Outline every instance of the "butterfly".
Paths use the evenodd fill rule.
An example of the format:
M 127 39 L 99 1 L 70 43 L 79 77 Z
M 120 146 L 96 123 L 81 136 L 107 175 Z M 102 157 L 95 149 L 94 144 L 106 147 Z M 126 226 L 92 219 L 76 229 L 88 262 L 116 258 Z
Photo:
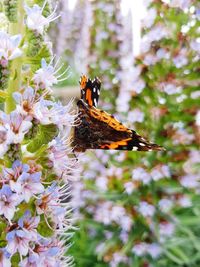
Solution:
M 78 112 L 78 122 L 74 129 L 74 139 L 73 143 L 74 151 L 79 152 L 83 152 L 88 149 L 118 150 L 131 151 L 152 151 L 154 150 L 159 151 L 164 150 L 162 147 L 156 144 L 150 143 L 141 136 L 137 134 L 134 130 L 130 129 L 125 126 L 111 115 L 104 111 L 97 108 L 98 101 L 100 93 L 101 82 L 96 76 L 93 81 L 84 74 L 80 79 L 81 99 L 77 100 Z

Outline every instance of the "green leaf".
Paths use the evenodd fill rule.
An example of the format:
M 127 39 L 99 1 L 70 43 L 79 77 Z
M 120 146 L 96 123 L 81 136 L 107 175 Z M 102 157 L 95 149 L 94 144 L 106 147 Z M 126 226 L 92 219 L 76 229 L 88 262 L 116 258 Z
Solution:
M 27 149 L 29 152 L 33 153 L 40 149 L 42 146 L 48 144 L 58 133 L 58 129 L 56 125 L 54 124 L 51 124 L 47 125 L 40 125 L 38 131 L 38 132 L 35 138 L 28 144 Z

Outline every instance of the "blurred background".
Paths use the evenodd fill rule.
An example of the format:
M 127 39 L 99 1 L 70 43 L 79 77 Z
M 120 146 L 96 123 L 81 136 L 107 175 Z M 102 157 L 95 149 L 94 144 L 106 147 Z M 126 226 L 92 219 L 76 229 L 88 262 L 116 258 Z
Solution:
M 93 79 L 96 75 L 102 80 L 102 86 L 99 107 L 113 114 L 126 125 L 148 139 L 166 148 L 166 152 L 142 152 L 90 151 L 80 156 L 81 178 L 71 182 L 75 224 L 78 228 L 73 237 L 69 253 L 74 256 L 76 266 L 81 267 L 190 267 L 200 267 L 200 261 L 200 107 L 200 4 L 199 0 L 92 0 L 79 0 L 73 1 L 61 0 L 58 7 L 61 16 L 51 29 L 49 35 L 53 42 L 55 53 L 66 65 L 71 67 L 71 76 L 54 90 L 55 95 L 66 103 L 72 97 L 80 95 L 78 82 L 81 74 L 86 74 Z

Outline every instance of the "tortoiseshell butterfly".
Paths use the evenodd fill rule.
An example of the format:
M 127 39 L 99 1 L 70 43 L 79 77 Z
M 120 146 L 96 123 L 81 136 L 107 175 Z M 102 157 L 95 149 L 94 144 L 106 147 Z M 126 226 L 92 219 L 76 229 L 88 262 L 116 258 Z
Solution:
M 101 149 L 108 150 L 112 149 L 116 150 L 133 151 L 159 151 L 164 150 L 162 147 L 156 144 L 149 143 L 149 142 L 139 135 L 133 130 L 129 129 L 117 120 L 111 115 L 104 111 L 96 108 L 98 101 L 100 92 L 101 82 L 97 77 L 93 80 L 89 79 L 86 75 L 82 75 L 80 79 L 81 99 L 77 103 L 78 108 L 79 112 L 78 116 L 79 122 L 77 126 L 75 126 L 74 133 L 74 140 L 73 144 L 75 152 L 83 152 L 88 149 Z

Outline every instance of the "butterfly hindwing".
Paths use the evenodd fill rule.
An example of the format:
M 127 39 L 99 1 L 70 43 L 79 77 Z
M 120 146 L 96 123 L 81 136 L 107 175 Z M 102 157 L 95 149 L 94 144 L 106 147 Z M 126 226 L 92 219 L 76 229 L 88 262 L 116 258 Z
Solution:
M 89 79 L 86 75 L 82 75 L 84 76 L 81 76 L 80 81 L 81 95 L 81 99 L 90 107 L 95 106 L 93 107 L 97 107 L 99 97 L 100 93 L 101 82 L 100 81 L 96 76 L 94 80 Z
M 164 150 L 160 146 L 150 143 L 143 138 L 134 131 L 128 128 L 118 121 L 111 115 L 101 110 L 94 107 L 89 107 L 83 100 L 79 100 L 77 104 L 79 108 L 79 117 L 80 121 L 79 125 L 75 127 L 74 139 L 75 151 L 84 151 L 87 149 L 119 150 L 136 151 L 141 151 Z

